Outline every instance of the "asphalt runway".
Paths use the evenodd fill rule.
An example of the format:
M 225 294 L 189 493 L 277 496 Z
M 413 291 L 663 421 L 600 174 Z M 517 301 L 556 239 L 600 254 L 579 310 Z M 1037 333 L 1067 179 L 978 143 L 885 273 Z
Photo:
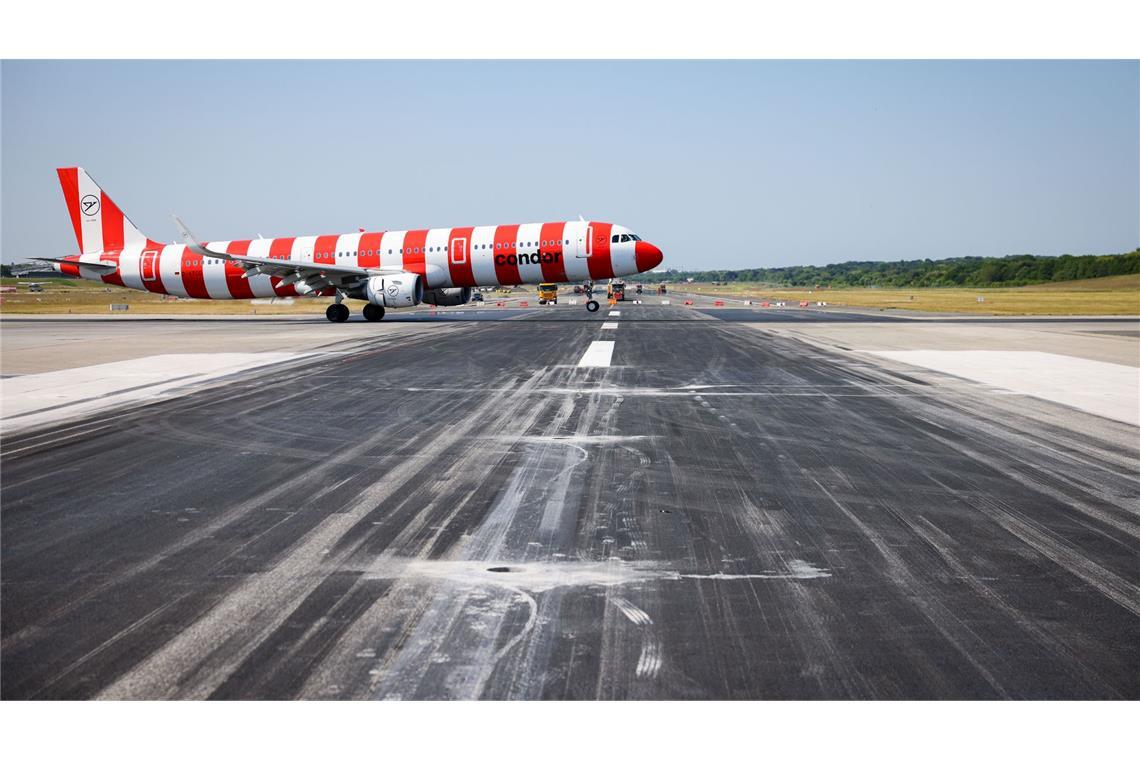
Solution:
M 399 325 L 289 323 L 276 325 L 333 348 L 210 382 L 191 393 L 8 435 L 2 443 L 0 696 L 6 699 L 171 698 L 214 699 L 1140 699 L 1140 453 L 1136 427 L 1023 395 L 1002 393 L 794 333 L 684 307 L 622 304 L 617 318 L 564 308 Z M 195 324 L 221 351 L 242 323 Z M 611 366 L 578 366 L 601 340 Z M 797 321 L 866 321 L 832 311 L 814 319 L 806 311 Z M 1128 335 L 1099 335 L 1083 339 L 1134 346 Z M 139 321 L 138 338 L 168 325 Z

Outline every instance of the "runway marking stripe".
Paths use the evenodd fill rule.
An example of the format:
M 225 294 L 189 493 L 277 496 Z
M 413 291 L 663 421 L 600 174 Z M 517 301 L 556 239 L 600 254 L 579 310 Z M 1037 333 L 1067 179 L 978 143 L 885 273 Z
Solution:
M 614 322 L 606 322 L 602 324 L 602 329 L 617 329 L 619 324 L 620 323 Z
M 604 340 L 606 341 L 593 341 L 584 353 L 580 359 L 577 366 L 582 367 L 607 367 L 611 366 L 612 355 L 616 341 Z
M 614 317 L 619 316 L 621 315 L 621 311 L 617 310 L 613 310 L 609 311 L 609 316 Z

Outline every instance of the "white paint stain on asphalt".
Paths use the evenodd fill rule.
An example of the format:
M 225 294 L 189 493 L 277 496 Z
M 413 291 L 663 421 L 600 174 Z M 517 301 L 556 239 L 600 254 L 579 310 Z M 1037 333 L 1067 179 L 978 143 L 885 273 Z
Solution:
M 582 367 L 610 367 L 615 343 L 614 341 L 593 341 L 584 353 L 580 359 L 577 366 Z
M 343 568 L 364 570 L 364 577 L 375 579 L 401 579 L 422 578 L 467 585 L 497 586 L 527 592 L 542 592 L 565 586 L 615 586 L 652 581 L 698 580 L 719 581 L 774 580 L 811 580 L 832 577 L 830 572 L 802 560 L 790 560 L 784 568 L 761 572 L 732 574 L 720 573 L 707 574 L 681 572 L 654 562 L 626 561 L 615 558 L 606 561 L 522 562 L 500 562 L 493 559 L 481 560 L 407 560 L 392 558 L 383 558 L 363 568 Z M 622 610 L 628 618 L 630 611 Z

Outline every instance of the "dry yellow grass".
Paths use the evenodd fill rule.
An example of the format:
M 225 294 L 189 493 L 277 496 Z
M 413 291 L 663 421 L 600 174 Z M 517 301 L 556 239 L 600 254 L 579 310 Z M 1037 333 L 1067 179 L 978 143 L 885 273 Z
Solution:
M 970 289 L 963 288 L 867 289 L 816 290 L 769 288 L 750 284 L 712 285 L 708 283 L 676 284 L 670 289 L 675 293 L 686 291 L 732 298 L 826 301 L 830 305 L 870 308 L 1001 315 L 1140 315 L 1140 275 L 1120 276 L 1014 288 Z M 0 314 L 110 314 L 110 304 L 129 304 L 128 314 L 209 315 L 294 314 L 323 313 L 332 298 L 296 298 L 292 304 L 254 304 L 249 301 L 180 300 L 87 281 L 63 280 L 43 280 L 44 293 L 31 293 L 21 284 L 16 293 L 0 293 Z M 519 290 L 516 295 L 527 296 L 530 292 Z
M 818 290 L 773 288 L 741 283 L 716 286 L 708 283 L 676 284 L 675 292 L 688 291 L 705 295 L 760 300 L 767 299 L 797 302 L 801 300 L 824 301 L 831 305 L 886 309 L 896 309 L 988 315 L 1140 315 L 1140 275 L 1119 276 L 1014 288 L 926 288 L 904 289 L 873 288 L 829 289 Z
M 0 293 L 0 314 L 111 314 L 110 304 L 128 304 L 127 314 L 142 314 L 193 315 L 197 314 L 230 315 L 323 313 L 332 298 L 295 298 L 292 304 L 254 304 L 249 301 L 214 301 L 191 299 L 177 299 L 88 281 L 40 280 L 45 291 L 38 293 L 28 292 L 26 286 L 20 285 L 17 293 Z

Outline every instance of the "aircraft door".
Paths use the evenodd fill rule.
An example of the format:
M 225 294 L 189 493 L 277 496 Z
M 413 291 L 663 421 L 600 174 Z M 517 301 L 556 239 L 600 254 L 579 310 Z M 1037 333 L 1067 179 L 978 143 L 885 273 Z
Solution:
M 592 256 L 592 249 L 593 227 L 590 225 L 586 225 L 578 231 L 578 244 L 576 250 L 576 256 L 579 258 L 587 258 Z
M 454 238 L 451 243 L 450 252 L 450 258 L 451 264 L 458 265 L 465 265 L 467 262 L 467 240 L 464 238 Z
M 156 280 L 158 275 L 158 267 L 157 265 L 158 251 L 154 250 L 147 250 L 142 253 L 140 260 L 140 271 L 141 277 L 144 282 L 152 282 Z

